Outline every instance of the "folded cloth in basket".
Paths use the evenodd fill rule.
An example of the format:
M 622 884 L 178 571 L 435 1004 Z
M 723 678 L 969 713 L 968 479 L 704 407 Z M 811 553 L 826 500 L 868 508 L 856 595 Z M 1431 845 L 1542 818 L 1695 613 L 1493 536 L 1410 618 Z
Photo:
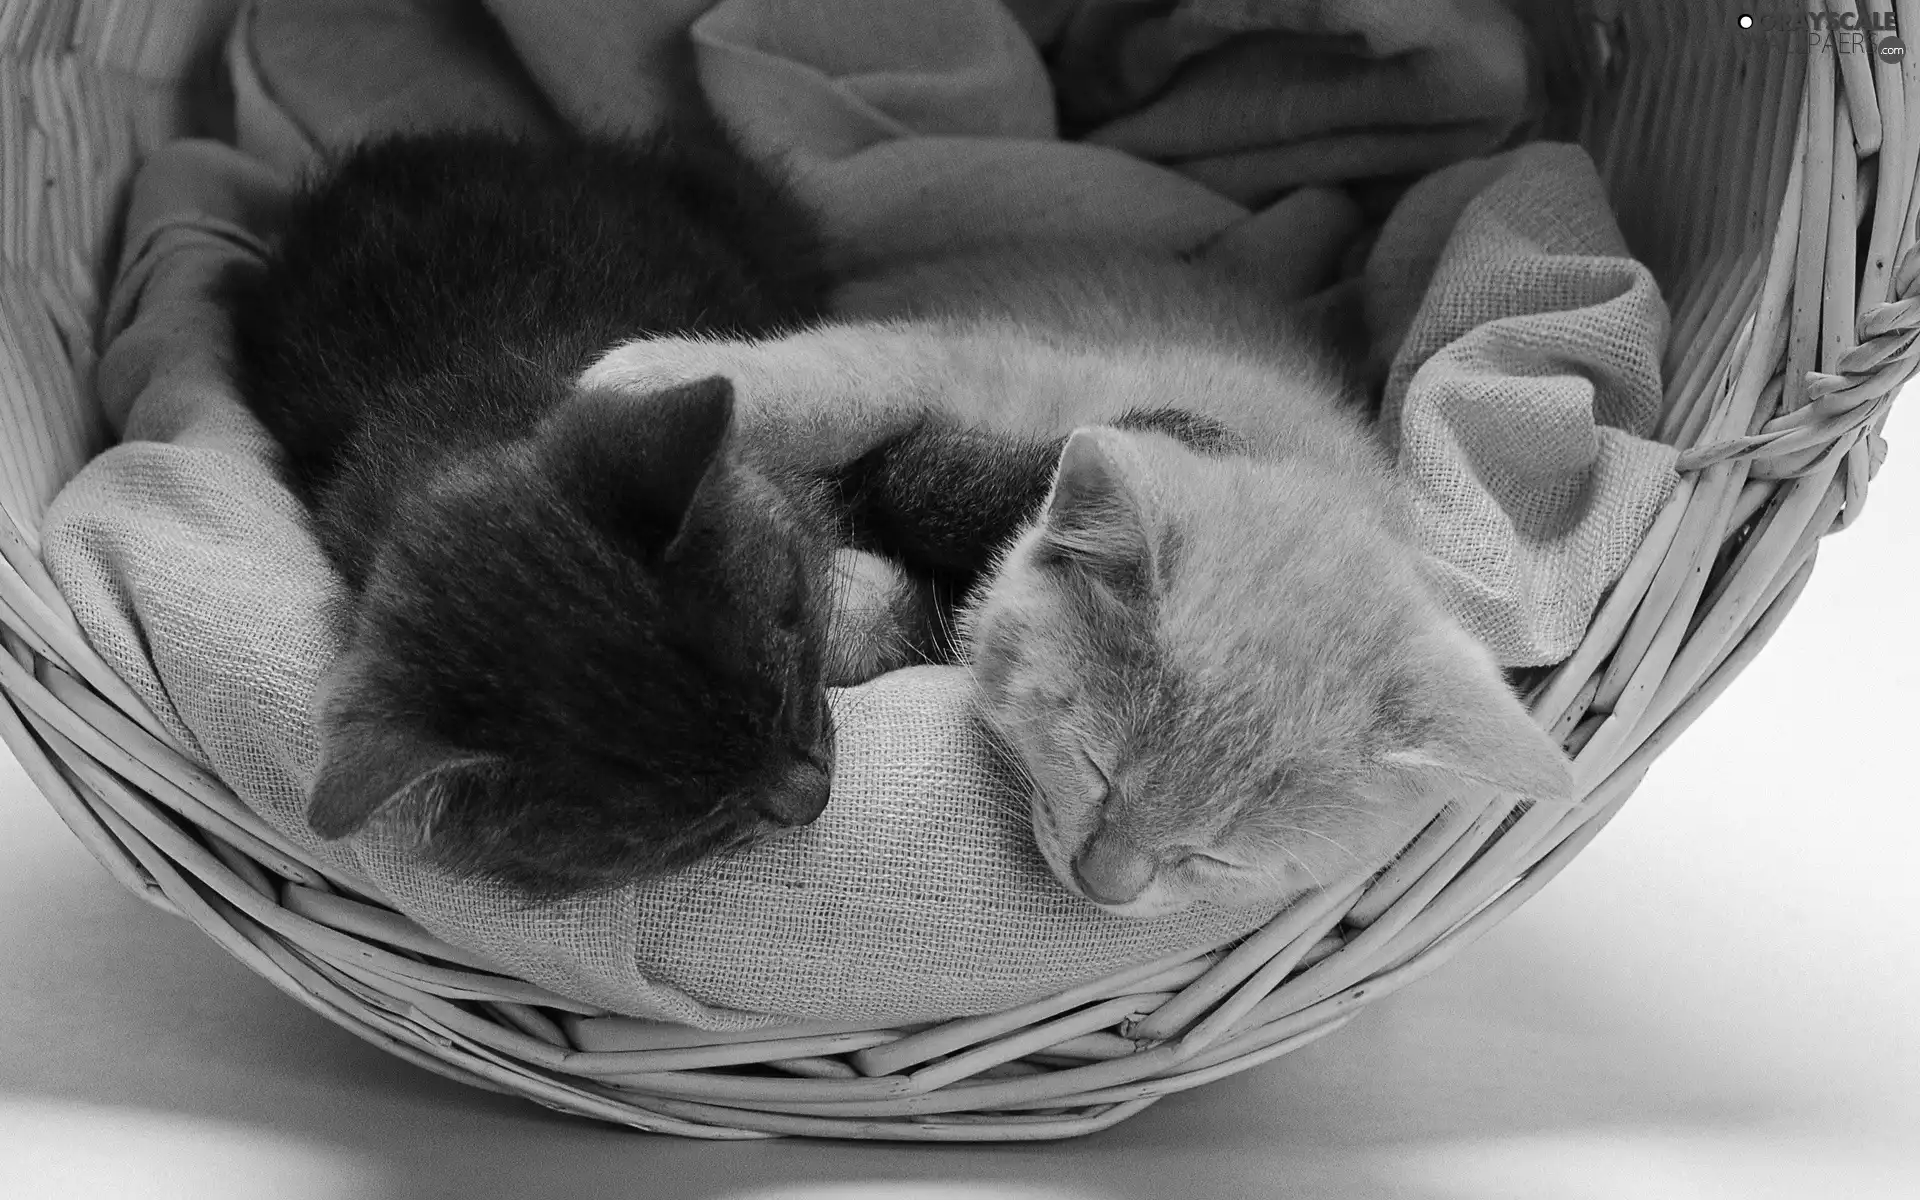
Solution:
M 1037 41 L 1051 44 L 1060 109 L 1091 141 L 1165 164 L 1225 195 L 1253 204 L 1299 185 L 1418 173 L 1493 149 L 1513 130 L 1529 98 L 1528 58 L 1522 26 L 1501 0 L 1068 0 L 1012 0 Z
M 92 640 L 196 755 L 290 838 L 363 878 L 430 930 L 553 989 L 617 1011 L 726 1029 L 767 1022 L 765 1015 L 907 1021 L 1001 1008 L 1172 949 L 1234 936 L 1265 916 L 1203 910 L 1152 923 L 1113 920 L 1058 888 L 1031 847 L 1018 789 L 969 721 L 965 677 L 951 670 L 906 671 L 835 697 L 840 752 L 833 804 L 818 825 L 746 854 L 607 896 L 528 911 L 497 890 L 435 876 L 371 834 L 345 845 L 315 846 L 302 821 L 301 793 L 316 752 L 307 706 L 317 674 L 340 644 L 341 593 L 276 470 L 276 450 L 234 395 L 225 373 L 227 328 L 205 285 L 229 257 L 254 253 L 292 179 L 319 151 L 383 129 L 477 122 L 534 132 L 572 126 L 642 126 L 670 87 L 671 40 L 691 29 L 700 84 L 753 145 L 778 150 L 835 234 L 870 265 L 1013 235 L 1088 234 L 1166 248 L 1246 255 L 1287 276 L 1296 295 L 1324 285 L 1358 218 L 1337 191 L 1300 191 L 1259 214 L 1187 176 L 1112 148 L 1057 139 L 1047 70 L 1021 23 L 989 0 L 850 0 L 830 6 L 771 0 L 575 5 L 554 20 L 533 0 L 490 0 L 496 24 L 476 25 L 463 5 L 255 2 L 231 41 L 240 147 L 176 143 L 142 168 L 103 337 L 100 401 L 124 443 L 90 464 L 56 501 L 43 530 L 44 558 Z M 1591 164 L 1576 148 L 1544 146 L 1461 167 L 1413 190 L 1377 239 L 1362 286 L 1388 389 L 1390 424 L 1460 614 L 1515 666 L 1564 656 L 1672 484 L 1672 452 L 1641 439 L 1658 407 L 1665 315 L 1651 277 L 1625 254 Z M 311 35 L 322 16 L 358 53 L 327 50 Z

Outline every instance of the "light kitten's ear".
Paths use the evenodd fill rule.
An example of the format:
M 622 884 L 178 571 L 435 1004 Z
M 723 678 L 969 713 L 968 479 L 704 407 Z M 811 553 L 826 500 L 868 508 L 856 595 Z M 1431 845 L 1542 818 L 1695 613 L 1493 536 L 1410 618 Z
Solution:
M 709 481 L 722 472 L 734 425 L 734 393 L 729 380 L 716 376 L 641 396 L 604 389 L 580 391 L 559 406 L 541 427 L 537 441 L 539 452 L 564 485 L 585 496 L 588 511 L 609 514 L 622 529 L 661 547 L 670 560 L 684 549 L 686 534 Z
M 406 819 L 413 842 L 425 841 L 431 830 L 432 806 L 412 803 L 419 789 L 452 773 L 487 765 L 494 760 L 453 748 L 390 725 L 356 722 L 325 735 L 319 772 L 309 798 L 308 824 L 320 836 L 331 841 L 360 831 L 378 814 L 389 809 Z
M 1383 764 L 1393 770 L 1477 782 L 1541 804 L 1570 801 L 1573 788 L 1570 763 L 1514 695 L 1487 651 L 1462 634 L 1450 633 L 1436 639 L 1425 654 L 1414 653 L 1388 685 L 1378 704 L 1383 734 L 1391 748 L 1381 755 Z
M 1071 433 L 1062 451 L 1044 512 L 1040 548 L 1045 562 L 1085 573 L 1123 597 L 1148 593 L 1156 576 L 1148 509 L 1131 476 L 1132 461 L 1127 452 L 1125 434 L 1102 428 L 1082 428 Z

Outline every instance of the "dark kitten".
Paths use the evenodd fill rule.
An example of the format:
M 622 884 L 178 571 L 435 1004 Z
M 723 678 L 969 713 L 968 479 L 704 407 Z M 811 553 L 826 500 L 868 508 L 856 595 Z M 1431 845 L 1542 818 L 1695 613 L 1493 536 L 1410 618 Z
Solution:
M 229 281 L 242 394 L 286 450 L 293 481 L 313 509 L 318 537 L 357 598 L 351 645 L 323 682 L 318 715 L 322 755 L 309 820 L 322 837 L 346 836 L 383 811 L 409 828 L 427 858 L 457 872 L 492 877 L 543 899 L 672 869 L 782 826 L 810 823 L 826 804 L 832 737 L 822 681 L 832 543 L 826 498 L 738 444 L 731 386 L 717 378 L 640 397 L 578 389 L 578 372 L 619 341 L 662 333 L 750 336 L 792 329 L 820 315 L 827 284 L 810 219 L 713 127 L 688 121 L 639 144 L 585 138 L 538 144 L 475 132 L 399 136 L 350 151 L 298 199 L 270 261 Z

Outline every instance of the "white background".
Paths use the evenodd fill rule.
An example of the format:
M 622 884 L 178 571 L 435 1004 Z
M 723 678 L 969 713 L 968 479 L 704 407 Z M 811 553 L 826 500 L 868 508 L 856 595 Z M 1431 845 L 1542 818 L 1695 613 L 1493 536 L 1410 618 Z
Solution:
M 1893 450 L 1858 524 L 1827 542 L 1811 585 L 1768 651 L 1662 761 L 1611 827 L 1542 894 L 1464 955 L 1326 1040 L 1251 1072 L 1166 1101 L 1108 1133 L 1070 1144 L 940 1149 L 813 1143 L 703 1144 L 635 1135 L 453 1085 L 388 1057 L 279 996 L 193 929 L 124 895 L 68 834 L 10 759 L 0 759 L 0 1195 L 194 1197 L 801 1196 L 1366 1198 L 1920 1198 L 1920 791 L 1910 771 L 1920 733 L 1920 445 L 1920 413 L 1896 411 L 1887 432 Z

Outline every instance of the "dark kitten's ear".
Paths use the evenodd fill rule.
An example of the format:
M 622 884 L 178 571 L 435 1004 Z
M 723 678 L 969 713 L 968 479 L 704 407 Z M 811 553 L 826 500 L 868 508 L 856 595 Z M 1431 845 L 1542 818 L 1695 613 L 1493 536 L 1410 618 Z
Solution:
M 1154 552 L 1147 505 L 1131 476 L 1135 464 L 1127 452 L 1124 434 L 1101 428 L 1082 428 L 1071 433 L 1061 454 L 1043 516 L 1041 549 L 1044 562 L 1085 574 L 1124 598 L 1149 594 L 1155 577 Z
M 639 396 L 606 389 L 581 391 L 562 403 L 542 425 L 537 442 L 541 456 L 562 483 L 584 497 L 590 512 L 607 514 L 625 531 L 661 548 L 669 559 L 676 555 L 711 480 L 723 472 L 734 421 L 734 394 L 729 380 L 717 376 Z
M 1388 747 L 1381 757 L 1388 770 L 1424 777 L 1434 782 L 1477 782 L 1538 803 L 1570 802 L 1573 788 L 1570 763 L 1511 691 L 1489 654 L 1462 633 L 1449 631 L 1433 638 L 1423 652 L 1415 652 L 1388 683 L 1377 705 L 1378 730 Z
M 407 728 L 390 709 L 378 680 L 384 657 L 372 645 L 358 640 L 336 659 L 320 680 L 316 704 L 321 763 L 308 798 L 308 824 L 315 833 L 331 841 L 364 829 L 377 814 L 390 809 L 409 826 L 410 842 L 424 842 L 431 831 L 434 806 L 415 802 L 423 785 L 461 771 L 485 767 L 496 760 L 444 744 Z
M 367 721 L 348 724 L 324 733 L 321 765 L 309 799 L 308 824 L 317 835 L 333 841 L 361 830 L 378 814 L 389 809 L 408 823 L 411 842 L 425 841 L 431 832 L 432 806 L 412 803 L 420 787 L 454 773 L 487 765 L 493 760 L 443 745 L 394 725 Z

